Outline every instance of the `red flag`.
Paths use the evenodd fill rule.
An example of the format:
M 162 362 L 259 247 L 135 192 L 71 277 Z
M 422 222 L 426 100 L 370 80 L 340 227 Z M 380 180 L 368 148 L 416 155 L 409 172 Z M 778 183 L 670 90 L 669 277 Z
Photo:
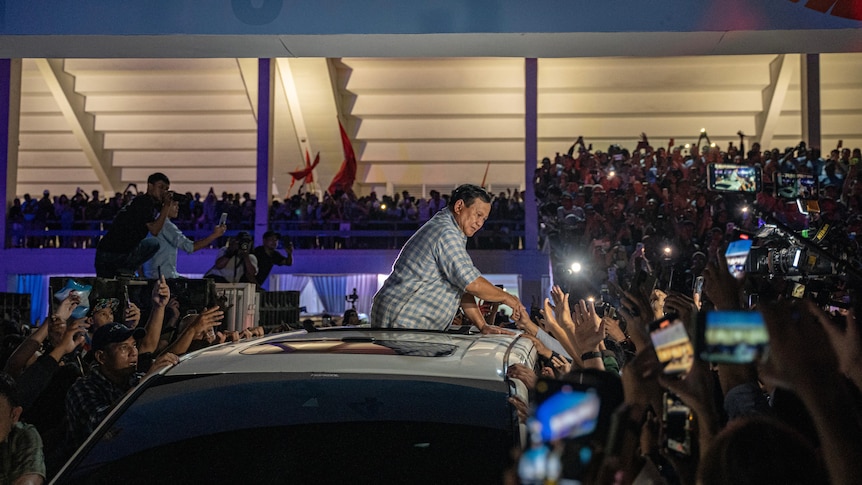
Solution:
M 315 160 L 313 166 L 310 162 L 310 158 L 309 153 L 306 149 L 306 168 L 310 168 L 312 171 L 314 167 L 316 167 L 319 162 L 320 155 L 319 152 L 316 155 Z M 309 171 L 307 176 L 305 178 L 305 183 L 309 184 L 314 182 L 313 172 Z
M 306 153 L 307 157 L 306 163 L 306 167 L 301 170 L 291 172 L 287 172 L 292 176 L 292 180 L 288 190 L 292 189 L 293 186 L 296 180 L 304 179 L 304 183 L 308 183 L 313 182 L 313 171 L 319 163 L 320 159 L 320 155 L 318 151 L 313 164 L 309 164 L 308 157 L 308 153 Z
M 338 172 L 333 179 L 327 191 L 332 195 L 338 190 L 346 191 L 351 189 L 356 177 L 357 167 L 357 160 L 351 143 L 339 119 L 339 127 L 342 141 L 344 156 L 344 160 Z

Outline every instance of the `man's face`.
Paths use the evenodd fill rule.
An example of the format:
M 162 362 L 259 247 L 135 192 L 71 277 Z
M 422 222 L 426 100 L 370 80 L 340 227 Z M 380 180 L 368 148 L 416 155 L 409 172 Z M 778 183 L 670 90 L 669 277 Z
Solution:
M 5 395 L 0 397 L 0 443 L 4 443 L 7 439 L 13 426 L 17 423 L 22 411 L 22 407 L 13 407 L 8 399 Z
M 266 248 L 271 249 L 276 249 L 278 244 L 278 238 L 275 236 L 271 236 L 263 240 L 263 244 Z
M 455 203 L 454 210 L 455 221 L 467 237 L 472 237 L 482 227 L 488 216 L 490 209 L 490 203 L 485 202 L 480 199 L 475 199 L 470 206 L 467 206 L 463 200 L 459 200 Z
M 161 201 L 163 198 L 165 193 L 167 193 L 169 189 L 169 185 L 162 181 L 158 181 L 153 184 L 148 184 L 147 193 L 153 198 Z
M 100 351 L 97 359 L 104 368 L 114 372 L 133 374 L 136 370 L 138 358 L 138 352 L 135 341 L 133 337 L 129 337 L 128 339 L 122 342 L 109 344 L 104 350 Z
M 100 327 L 108 323 L 112 323 L 114 321 L 114 317 L 113 312 L 110 307 L 99 310 L 93 313 L 93 326 L 92 330 L 94 331 Z

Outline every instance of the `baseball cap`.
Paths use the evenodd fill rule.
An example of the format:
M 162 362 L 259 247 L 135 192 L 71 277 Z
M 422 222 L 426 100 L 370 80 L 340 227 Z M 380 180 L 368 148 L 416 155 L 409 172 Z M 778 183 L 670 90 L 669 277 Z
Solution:
M 123 324 L 114 322 L 101 326 L 93 335 L 91 347 L 92 351 L 104 350 L 109 344 L 123 342 L 133 336 L 136 340 L 143 338 L 146 334 L 146 330 L 142 328 L 131 329 Z
M 278 232 L 274 231 L 266 231 L 263 235 L 263 239 L 266 239 L 270 237 L 275 237 L 279 239 L 281 238 L 281 236 Z

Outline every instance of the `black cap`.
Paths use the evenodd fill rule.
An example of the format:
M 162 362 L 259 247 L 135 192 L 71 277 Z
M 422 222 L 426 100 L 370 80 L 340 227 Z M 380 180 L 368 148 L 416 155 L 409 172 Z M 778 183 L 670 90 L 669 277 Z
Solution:
M 131 329 L 125 325 L 116 322 L 104 325 L 96 330 L 93 336 L 91 347 L 92 351 L 104 350 L 109 344 L 122 342 L 126 341 L 129 337 L 133 337 L 137 340 L 143 338 L 146 334 L 146 330 L 142 328 Z
M 263 239 L 266 239 L 270 237 L 275 237 L 279 239 L 281 238 L 281 236 L 278 232 L 274 231 L 266 231 L 263 235 Z

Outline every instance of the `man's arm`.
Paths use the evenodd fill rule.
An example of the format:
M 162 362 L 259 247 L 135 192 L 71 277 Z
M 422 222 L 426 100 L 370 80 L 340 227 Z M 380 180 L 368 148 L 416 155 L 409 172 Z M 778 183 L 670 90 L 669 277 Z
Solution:
M 286 255 L 281 261 L 280 265 L 284 265 L 291 266 L 293 262 L 293 244 L 289 242 L 285 248 Z
M 253 255 L 249 253 L 246 253 L 243 259 L 244 267 L 245 268 L 244 277 L 247 282 L 255 284 L 257 283 L 256 277 L 258 268 L 257 265 L 257 258 Z
M 157 349 L 163 325 L 165 309 L 170 299 L 170 289 L 167 284 L 163 274 L 154 286 L 152 297 L 153 299 L 153 304 L 149 319 L 146 328 L 147 332 L 139 346 L 139 353 L 153 352 Z
M 513 310 L 512 319 L 516 321 L 520 319 L 522 313 L 527 313 L 526 309 L 521 303 L 519 299 L 500 288 L 492 284 L 481 275 L 466 287 L 466 292 L 483 300 L 494 302 L 500 302 L 510 306 Z
M 178 204 L 178 202 L 172 201 L 170 193 L 166 193 L 164 197 L 163 197 L 161 210 L 160 210 L 158 218 L 154 221 L 146 224 L 149 231 L 152 236 L 158 236 L 161 231 L 168 216 L 171 211 L 171 206 L 174 204 Z
M 226 225 L 217 225 L 211 234 L 205 238 L 194 242 L 193 249 L 192 253 L 199 250 L 207 247 L 225 233 L 226 229 Z

